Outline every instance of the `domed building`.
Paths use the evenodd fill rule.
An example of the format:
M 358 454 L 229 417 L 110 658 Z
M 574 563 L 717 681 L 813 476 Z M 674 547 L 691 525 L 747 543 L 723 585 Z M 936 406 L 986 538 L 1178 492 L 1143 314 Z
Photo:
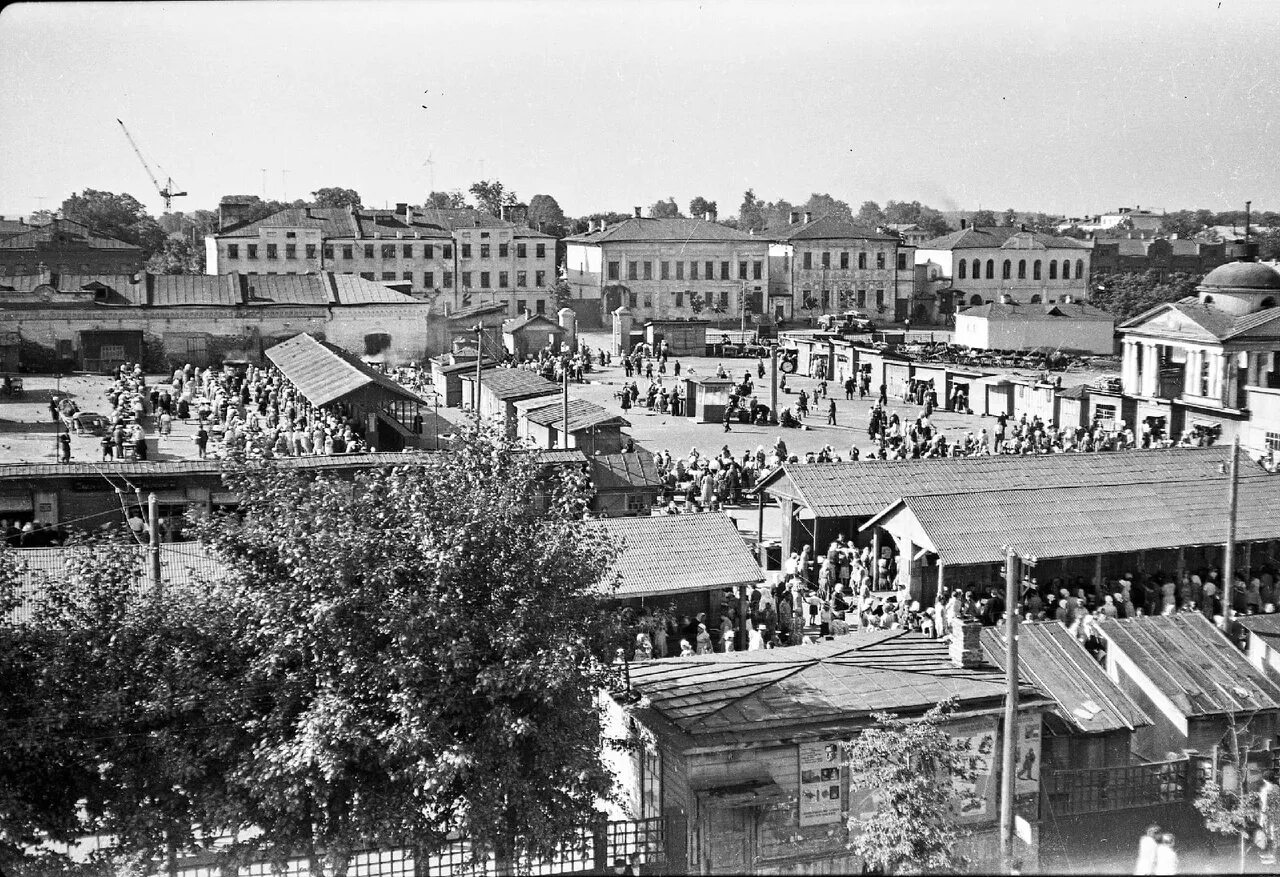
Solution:
M 1236 434 L 1250 451 L 1280 453 L 1280 271 L 1250 259 L 1223 264 L 1206 275 L 1195 294 L 1177 302 L 1161 304 L 1119 326 L 1123 340 L 1122 385 L 1127 409 L 1138 423 L 1175 439 L 1189 432 L 1197 440 L 1228 440 Z

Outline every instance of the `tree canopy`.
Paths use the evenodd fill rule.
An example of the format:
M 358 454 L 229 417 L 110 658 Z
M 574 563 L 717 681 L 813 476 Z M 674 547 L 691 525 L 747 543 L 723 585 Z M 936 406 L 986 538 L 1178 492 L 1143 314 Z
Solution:
M 683 216 L 673 196 L 667 199 L 657 201 L 647 209 L 649 218 L 675 218 Z
M 695 217 L 704 217 L 708 212 L 717 213 L 717 205 L 715 201 L 710 201 L 700 196 L 696 196 L 690 201 L 689 208 L 689 215 Z
M 988 209 L 981 209 L 974 213 L 971 220 L 971 225 L 976 228 L 993 227 L 999 224 L 996 216 L 994 212 Z
M 1119 320 L 1129 319 L 1161 303 L 1177 301 L 1188 296 L 1193 296 L 1201 276 L 1178 273 L 1170 275 L 1167 280 L 1161 280 L 1158 272 L 1150 271 L 1145 273 L 1095 274 L 1091 279 L 1090 303 L 1112 314 Z
M 427 197 L 425 204 L 426 208 L 455 209 L 467 207 L 465 197 L 458 192 L 432 191 Z
M 312 206 L 324 208 L 344 208 L 348 207 L 361 208 L 362 204 L 361 197 L 357 191 L 353 189 L 334 187 L 325 187 L 311 193 L 314 200 Z
M 118 195 L 114 193 L 86 188 L 80 193 L 74 193 L 62 202 L 61 211 L 66 218 L 80 222 L 101 234 L 135 244 L 142 248 L 144 258 L 149 258 L 164 242 L 165 234 L 157 222 L 137 199 L 127 193 Z
M 886 216 L 886 212 L 874 201 L 867 200 L 863 202 L 855 218 L 858 223 L 875 227 L 883 224 L 887 221 Z
M 563 228 L 567 223 L 566 217 L 557 201 L 553 196 L 546 194 L 536 194 L 530 200 L 528 210 L 528 221 L 532 227 L 538 228 L 544 225 L 558 229 Z
M 482 180 L 474 183 L 470 186 L 469 191 L 476 201 L 478 207 L 494 216 L 500 216 L 502 207 L 518 203 L 518 199 L 515 192 L 507 190 L 502 182 L 496 180 L 490 181 Z

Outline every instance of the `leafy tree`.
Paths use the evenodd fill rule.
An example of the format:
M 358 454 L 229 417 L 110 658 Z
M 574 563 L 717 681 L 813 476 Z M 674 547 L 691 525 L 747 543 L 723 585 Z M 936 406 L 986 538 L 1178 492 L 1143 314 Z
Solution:
M 479 208 L 494 216 L 500 216 L 502 207 L 518 203 L 518 199 L 514 191 L 508 191 L 500 181 L 492 181 L 482 180 L 472 184 L 469 189 L 470 194 L 474 197 Z
M 1193 804 L 1203 817 L 1205 827 L 1212 832 L 1236 837 L 1238 841 L 1240 873 L 1244 873 L 1246 851 L 1250 832 L 1268 817 L 1270 826 L 1280 817 L 1280 796 L 1272 796 L 1264 815 L 1260 795 L 1247 789 L 1246 779 L 1250 748 L 1265 746 L 1265 742 L 1248 731 L 1248 721 L 1241 727 L 1234 713 L 1228 713 L 1228 729 L 1224 735 L 1225 743 L 1222 764 L 1212 764 L 1213 776 L 1201 784 L 1199 793 Z
M 947 234 L 954 230 L 941 212 L 931 207 L 923 206 L 915 222 L 932 236 L 939 237 Z
M 565 227 L 568 222 L 559 204 L 553 196 L 545 194 L 536 194 L 529 200 L 528 219 L 531 226 L 537 228 L 544 225 L 558 229 Z
M 864 730 L 852 744 L 850 789 L 865 789 L 871 793 L 877 809 L 867 818 L 852 814 L 849 820 L 853 849 L 871 870 L 887 873 L 957 872 L 964 869 L 967 863 L 956 847 L 966 833 L 956 825 L 954 810 L 955 779 L 972 780 L 973 772 L 968 768 L 964 744 L 950 740 L 943 724 L 955 705 L 954 700 L 935 706 L 918 720 L 905 720 L 888 713 L 875 714 L 876 727 Z
M 1201 277 L 1184 274 L 1173 274 L 1166 280 L 1161 280 L 1157 271 L 1143 273 L 1099 274 L 1091 278 L 1090 303 L 1112 314 L 1119 320 L 1128 319 L 1162 303 L 1176 301 L 1194 294 Z
M 993 227 L 998 225 L 998 221 L 993 211 L 985 209 L 976 211 L 973 215 L 970 223 L 973 227 L 978 228 Z
M 611 225 L 626 221 L 632 215 L 613 211 L 594 213 L 574 220 L 574 233 L 582 233 L 598 226 L 599 221 L 603 220 Z
M 1004 226 L 1009 227 L 1013 226 L 1017 224 L 1018 216 L 1017 211 L 1012 208 L 1007 208 L 1002 217 Z
M 753 189 L 748 189 L 744 194 L 742 203 L 739 208 L 738 217 L 739 228 L 743 230 L 753 230 L 759 232 L 765 227 L 765 202 L 757 198 Z
M 689 207 L 689 215 L 695 217 L 703 217 L 709 212 L 714 213 L 718 210 L 716 201 L 709 201 L 701 196 L 696 196 L 691 201 Z
M 911 222 L 915 219 L 888 219 L 888 209 L 884 210 L 874 201 L 867 200 L 862 204 L 855 218 L 858 223 L 874 227 L 882 225 L 887 221 L 894 222 Z M 898 202 L 889 202 L 890 207 Z
M 158 250 L 146 261 L 145 270 L 152 273 L 173 275 L 186 274 L 204 274 L 206 265 L 206 253 L 202 244 L 193 245 L 189 238 L 169 236 Z
M 649 207 L 647 215 L 651 218 L 675 218 L 683 216 L 678 207 L 673 196 L 665 200 L 659 200 Z
M 1280 223 L 1268 231 L 1259 233 L 1256 237 L 1259 248 L 1259 257 L 1264 260 L 1280 260 Z
M 852 209 L 848 203 L 837 199 L 826 193 L 812 193 L 802 210 L 812 213 L 814 219 L 827 215 L 847 221 L 853 221 Z
M 142 248 L 144 259 L 160 248 L 164 241 L 165 234 L 156 221 L 139 201 L 127 193 L 119 195 L 109 192 L 86 188 L 80 193 L 74 193 L 62 202 L 61 209 L 64 216 L 87 226 L 101 234 L 134 244 Z
M 283 210 L 303 208 L 310 205 L 299 198 L 291 202 L 286 202 L 274 200 L 264 200 L 257 196 L 248 196 L 245 203 L 244 218 L 242 222 L 247 224 L 270 216 Z M 196 211 L 201 214 L 207 211 Z M 216 225 L 216 215 L 214 221 Z
M 311 193 L 314 199 L 313 206 L 324 208 L 340 208 L 353 207 L 358 209 L 362 207 L 361 197 L 356 190 L 337 187 L 325 187 Z
M 55 217 L 54 211 L 47 209 L 41 209 L 33 212 L 30 216 L 28 221 L 32 225 L 48 225 Z
M 557 309 L 569 306 L 573 298 L 572 288 L 564 278 L 559 278 L 552 288 L 552 293 L 554 302 Z
M 467 206 L 465 198 L 458 192 L 432 191 L 427 197 L 425 208 L 452 209 L 459 209 Z

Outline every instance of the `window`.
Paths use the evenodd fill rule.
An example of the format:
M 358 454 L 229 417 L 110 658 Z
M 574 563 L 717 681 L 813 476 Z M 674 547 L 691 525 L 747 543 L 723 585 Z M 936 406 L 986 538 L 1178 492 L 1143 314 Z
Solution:
M 267 246 L 267 253 L 266 258 L 273 260 L 278 258 L 278 245 L 273 243 L 265 245 Z
M 981 278 L 981 262 L 977 259 L 973 259 L 971 268 L 972 278 L 976 280 Z
M 1033 280 L 1040 280 L 1042 272 L 1042 264 L 1040 260 L 1035 260 L 1033 264 Z
M 1011 279 L 1012 265 L 1011 261 L 1007 259 L 1003 261 L 1002 270 L 1002 279 Z
M 536 258 L 540 259 L 544 259 L 546 256 L 546 247 L 545 243 L 540 243 L 536 245 Z
M 482 239 L 489 238 L 491 234 L 487 231 L 483 231 L 479 234 Z
M 653 264 L 650 260 L 645 260 L 643 263 L 643 280 L 653 280 L 653 275 L 652 268 Z
M 372 333 L 364 336 L 365 356 L 372 356 L 380 354 L 391 346 L 391 335 L 384 333 Z
M 434 258 L 434 245 L 430 244 L 425 244 L 423 251 L 423 257 L 426 259 L 430 259 Z
M 967 263 L 965 260 L 961 259 L 958 264 L 958 279 L 963 280 L 967 279 Z
M 305 254 L 307 259 L 315 259 L 317 248 L 315 244 L 305 244 Z
M 517 299 L 515 303 L 516 309 L 517 314 L 523 313 L 526 308 L 526 301 L 523 299 Z
M 1054 260 L 1050 260 L 1048 264 L 1049 268 L 1048 280 L 1057 280 L 1057 262 Z
M 636 774 L 640 781 L 640 819 L 655 818 L 662 815 L 662 773 L 661 754 L 654 743 L 646 737 L 642 738 L 635 751 L 639 763 Z
M 638 262 L 634 260 L 629 260 L 627 263 L 627 276 L 628 280 L 638 280 Z
M 675 264 L 675 275 L 677 280 L 681 280 L 684 279 L 684 261 L 677 261 Z
M 326 245 L 322 247 L 322 257 L 326 260 L 333 261 L 335 252 L 333 245 Z
M 675 308 L 683 308 L 684 304 L 683 300 L 684 298 L 684 292 L 679 290 L 675 291 Z
M 412 282 L 413 278 L 413 271 L 403 271 L 401 280 Z
M 522 259 L 527 258 L 527 245 L 522 243 L 516 244 L 516 252 L 517 258 Z
M 719 306 L 723 311 L 729 307 L 729 301 L 728 290 L 721 290 L 719 298 Z
M 480 274 L 480 288 L 487 289 L 491 287 L 491 273 L 487 271 L 482 271 Z
M 1095 407 L 1094 418 L 1100 427 L 1105 431 L 1114 431 L 1115 425 L 1116 409 L 1114 405 L 1104 405 L 1100 404 Z
M 638 301 L 637 294 L 634 292 L 628 292 L 628 307 L 634 309 L 637 307 Z
M 247 244 L 247 258 L 255 261 L 258 257 L 258 246 L 255 244 Z
M 858 289 L 856 295 L 857 306 L 860 308 L 865 308 L 867 303 L 867 291 L 864 289 Z
M 661 261 L 659 265 L 660 269 L 660 279 L 665 280 L 670 279 L 670 261 Z
M 983 304 L 983 299 L 981 295 L 974 294 L 976 295 L 971 296 L 969 304 L 973 306 L 977 306 Z
M 897 270 L 907 270 L 907 254 L 903 252 L 899 252 L 897 255 Z
M 849 269 L 849 255 L 848 251 L 842 251 L 840 254 L 840 269 Z
M 230 244 L 227 249 L 227 256 L 231 259 L 239 259 L 239 246 L 236 244 Z
M 537 299 L 535 302 L 535 313 L 540 314 L 545 314 L 545 299 Z
M 986 279 L 994 279 L 995 275 L 994 270 L 994 260 L 988 258 L 986 265 Z
M 738 279 L 743 280 L 748 278 L 748 261 L 739 261 L 739 268 Z
M 516 271 L 516 286 L 519 288 L 527 287 L 527 271 Z
M 876 304 L 878 308 L 883 308 L 885 305 L 885 289 L 876 289 L 875 294 Z
M 1027 273 L 1027 265 L 1026 260 L 1019 260 L 1018 265 L 1018 279 L 1026 279 Z
M 607 279 L 615 281 L 619 279 L 620 263 L 616 261 L 612 261 L 608 263 L 607 270 Z
M 461 284 L 464 289 L 470 289 L 472 286 L 472 272 L 468 271 L 461 272 Z
M 394 271 L 383 271 L 381 274 L 382 281 L 394 281 L 396 278 Z
M 704 276 L 706 280 L 714 280 L 714 262 L 710 261 L 705 261 L 705 274 Z
M 830 252 L 825 250 L 821 255 L 821 267 L 824 269 L 828 269 L 831 267 Z
M 394 244 L 384 244 L 380 246 L 380 257 L 384 260 L 394 260 L 396 257 L 396 249 Z
M 1280 432 L 1273 432 L 1269 431 L 1265 433 L 1264 446 L 1270 451 L 1274 453 L 1280 453 Z
M 1033 294 L 1030 298 L 1030 304 L 1040 304 L 1042 301 L 1040 294 Z
M 296 238 L 296 232 L 292 231 L 287 231 L 285 235 L 287 239 L 292 239 Z
M 471 258 L 471 247 L 470 243 L 460 244 L 460 258 Z
M 535 287 L 542 288 L 546 286 L 546 270 L 539 270 L 535 272 Z
M 354 247 L 349 245 L 343 247 L 343 260 L 353 260 L 353 253 Z
M 490 259 L 491 246 L 490 244 L 482 243 L 480 246 L 480 259 Z
M 876 268 L 882 270 L 886 268 L 886 252 L 880 251 L 876 253 Z
M 442 286 L 445 288 L 453 288 L 453 273 L 449 271 L 444 271 L 442 274 Z
M 442 258 L 447 259 L 451 259 L 453 256 L 453 248 L 452 244 L 442 245 Z
M 507 258 L 509 254 L 509 244 L 505 243 L 499 243 L 499 258 Z
M 296 260 L 297 256 L 297 248 L 296 244 L 286 244 L 285 249 L 285 258 L 291 260 Z
M 1075 265 L 1075 275 L 1077 279 L 1083 279 L 1083 260 L 1077 259 Z
M 867 269 L 867 256 L 866 252 L 860 252 L 858 256 L 858 269 L 863 270 Z
M 434 278 L 434 272 L 430 271 L 426 271 L 423 275 L 423 287 L 429 289 L 435 287 Z
M 365 259 L 370 259 L 374 258 L 374 248 L 372 244 L 366 244 L 363 248 L 363 254 Z
M 500 271 L 498 274 L 498 282 L 499 288 L 509 288 L 509 272 L 505 271 Z
M 753 279 L 758 280 L 762 280 L 763 260 L 757 260 L 753 262 Z
M 643 303 L 644 308 L 649 309 L 653 307 L 653 300 L 651 294 L 646 294 Z
M 830 304 L 830 291 L 826 289 L 822 289 L 820 296 L 820 304 L 822 309 L 825 310 L 829 308 Z
M 374 272 L 360 272 L 360 277 L 367 280 L 371 281 L 375 279 L 375 275 Z
M 812 268 L 812 253 L 807 251 L 803 253 L 803 269 L 808 270 Z
M 689 264 L 689 280 L 698 280 L 698 263 L 692 260 Z

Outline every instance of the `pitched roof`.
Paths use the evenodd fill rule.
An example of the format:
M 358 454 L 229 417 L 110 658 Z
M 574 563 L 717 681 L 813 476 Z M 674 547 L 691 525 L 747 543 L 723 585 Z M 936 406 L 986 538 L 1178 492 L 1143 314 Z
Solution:
M 594 403 L 580 399 L 569 399 L 569 433 L 575 433 L 585 429 L 607 425 L 628 426 L 629 422 L 625 418 Z M 544 398 L 536 398 L 528 402 L 523 414 L 527 420 L 540 425 L 560 428 L 563 423 L 563 403 L 559 401 L 548 401 Z
M 956 317 L 981 317 L 1000 321 L 1007 320 L 1039 321 L 1050 320 L 1076 320 L 1114 322 L 1115 316 L 1087 303 L 1046 303 L 1030 304 L 1008 303 L 989 303 L 983 305 L 968 307 L 958 313 Z
M 621 547 L 612 568 L 621 578 L 614 596 L 621 599 L 721 589 L 764 581 L 761 568 L 735 525 L 726 515 L 710 512 L 696 514 L 598 519 L 596 523 Z
M 1270 642 L 1274 649 L 1280 641 L 1280 614 L 1273 613 L 1258 615 L 1238 615 L 1232 616 L 1236 622 L 1252 634 L 1259 636 Z
M 1254 667 L 1205 616 L 1198 612 L 1184 612 L 1166 616 L 1151 616 L 1128 619 L 1102 619 L 1099 629 L 1108 641 L 1108 649 L 1118 649 L 1186 716 L 1218 715 L 1222 713 L 1280 709 L 1280 686 Z
M 906 631 L 865 631 L 814 644 L 768 650 L 694 656 L 630 664 L 631 685 L 651 703 L 648 708 L 702 745 L 716 738 L 776 737 L 780 729 L 802 731 L 806 725 L 865 724 L 878 711 L 916 715 L 954 696 L 964 710 L 1000 705 L 1005 693 L 1003 673 L 989 664 L 973 669 L 958 669 L 949 662 L 947 642 Z M 1040 702 L 1035 691 L 1025 690 L 1026 702 Z
M 401 398 L 421 402 L 421 398 L 385 375 L 369 367 L 355 357 L 338 347 L 319 341 L 306 332 L 266 349 L 265 354 L 312 405 L 323 406 L 363 389 L 374 386 Z
M 998 227 L 967 228 L 920 243 L 919 250 L 930 250 L 985 249 L 1012 246 L 1018 243 L 1035 244 L 1048 248 L 1060 248 L 1090 250 L 1089 244 L 1074 238 L 1051 235 L 1038 232 L 1022 232 L 1019 227 L 1002 226 Z M 1010 245 L 1010 239 L 1019 236 L 1019 240 Z
M 512 401 L 557 393 L 561 390 L 558 385 L 529 370 L 520 368 L 503 368 L 499 367 L 482 373 L 482 385 L 501 401 Z
M 33 249 L 37 244 L 52 242 L 61 237 L 68 237 L 93 249 L 106 249 L 129 250 L 141 252 L 141 248 L 137 245 L 95 232 L 82 223 L 66 219 L 55 219 L 46 224 L 37 226 L 24 226 L 21 232 L 0 236 L 0 248 L 13 249 Z
M 596 490 L 630 490 L 656 488 L 660 487 L 662 482 L 652 455 L 646 452 L 634 452 L 603 455 L 598 455 L 590 458 L 592 483 Z
M 250 306 L 277 305 L 327 306 L 333 302 L 332 290 L 325 278 L 318 274 L 296 275 L 274 275 L 261 274 L 243 277 L 246 289 L 245 303 Z
M 258 237 L 260 230 L 268 228 L 311 228 L 320 230 L 323 238 L 356 236 L 356 225 L 349 210 L 345 208 L 287 208 L 266 217 L 219 231 L 214 236 L 218 238 Z
M 236 306 L 242 304 L 240 286 L 231 275 L 148 275 L 142 277 L 145 287 L 145 302 L 157 307 L 200 306 Z
M 973 490 L 1008 490 L 1036 486 L 1112 485 L 1169 479 L 1222 478 L 1219 468 L 1230 451 L 1224 447 L 1180 448 L 1109 453 L 979 457 L 816 464 L 788 464 L 773 471 L 761 481 L 759 489 L 766 487 L 771 495 L 789 495 L 821 517 L 864 517 L 876 514 L 906 495 L 958 493 Z M 1239 470 L 1242 479 L 1267 476 L 1241 452 Z
M 506 334 L 511 334 L 535 322 L 544 322 L 552 331 L 563 332 L 566 331 L 554 321 L 542 314 L 534 313 L 525 313 L 517 317 L 504 321 L 502 331 Z
M 1219 341 L 1226 341 L 1276 321 L 1280 321 L 1280 306 L 1238 316 L 1206 304 L 1196 296 L 1189 296 L 1176 302 L 1160 304 L 1122 323 L 1118 328 L 1122 330 L 1140 330 L 1148 323 L 1165 313 L 1176 313 L 1186 318 Z
M 588 459 L 583 451 L 575 448 L 567 449 L 539 449 L 532 452 L 534 460 L 540 465 L 563 465 L 586 464 Z
M 766 230 L 764 235 L 782 241 L 855 239 L 885 241 L 899 241 L 898 235 L 884 232 L 872 227 L 861 225 L 834 215 L 827 214 L 805 223 L 781 226 Z
M 1020 623 L 1017 640 L 1020 677 L 1056 702 L 1056 715 L 1081 734 L 1104 733 L 1152 725 L 1151 720 L 1106 673 L 1084 646 L 1059 621 Z M 986 659 L 1002 670 L 1005 666 L 1005 638 L 1003 630 L 985 627 L 980 635 Z
M 219 475 L 227 466 L 222 460 L 200 460 L 149 461 L 135 462 L 110 461 L 99 463 L 78 462 L 62 463 L 16 463 L 0 465 L 0 479 L 15 480 L 52 477 L 71 478 L 101 478 L 104 473 L 112 478 L 134 479 L 160 475 Z M 377 452 L 360 454 L 346 454 L 330 456 L 288 457 L 275 458 L 268 464 L 277 468 L 309 470 L 315 469 L 338 470 L 366 468 L 412 463 L 424 452 Z
M 702 242 L 713 241 L 717 242 L 734 241 L 748 242 L 767 245 L 767 237 L 752 235 L 717 223 L 695 218 L 637 218 L 633 217 L 608 227 L 602 231 L 593 231 L 569 237 L 567 241 L 583 243 L 602 243 L 635 241 Z
M 967 565 L 998 562 L 1003 558 L 1005 545 L 1015 545 L 1026 555 L 1047 558 L 1077 557 L 1225 543 L 1227 523 L 1225 504 L 1227 475 L 1197 479 L 1120 484 L 1059 485 L 932 495 L 907 495 L 865 526 L 906 509 L 930 544 L 920 546 L 936 553 L 945 564 Z M 1237 537 L 1241 542 L 1280 539 L 1280 479 L 1264 477 L 1240 479 L 1239 504 L 1250 511 L 1237 524 Z
M 361 239 L 387 238 L 399 240 L 398 235 L 408 240 L 415 239 L 416 234 L 419 238 L 452 240 L 452 236 L 447 228 L 420 218 L 420 213 L 416 210 L 412 222 L 407 222 L 404 214 L 389 210 L 362 209 L 356 212 L 354 216 L 357 237 Z
M 416 304 L 429 307 L 429 303 L 390 288 L 386 284 L 369 280 L 353 274 L 330 273 L 326 275 L 326 280 L 331 284 L 336 302 L 343 305 L 394 304 Z

